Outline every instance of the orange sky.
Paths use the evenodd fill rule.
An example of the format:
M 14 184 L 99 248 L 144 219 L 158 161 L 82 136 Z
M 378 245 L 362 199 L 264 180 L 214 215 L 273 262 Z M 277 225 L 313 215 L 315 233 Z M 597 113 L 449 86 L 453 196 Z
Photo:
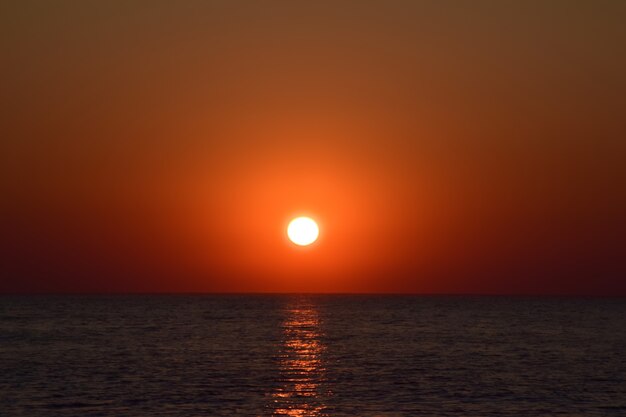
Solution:
M 626 294 L 626 124 L 623 110 L 626 106 L 626 5 L 619 2 L 518 2 L 487 1 L 460 3 L 404 1 L 382 2 L 255 2 L 251 1 L 94 3 L 72 2 L 15 2 L 0 7 L 3 58 L 0 160 L 1 292 L 234 292 L 263 291 L 564 294 Z M 296 248 L 285 239 L 287 221 L 298 215 L 310 215 L 320 223 L 320 240 L 309 248 Z

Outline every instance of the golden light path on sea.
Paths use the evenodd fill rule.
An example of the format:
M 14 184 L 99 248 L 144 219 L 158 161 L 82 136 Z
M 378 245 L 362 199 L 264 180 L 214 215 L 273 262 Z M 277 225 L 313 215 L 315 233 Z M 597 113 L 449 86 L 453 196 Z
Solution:
M 325 378 L 325 366 L 322 355 L 326 348 L 321 339 L 320 319 L 317 309 L 312 303 L 298 301 L 288 307 L 285 311 L 286 317 L 282 325 L 282 338 L 281 352 L 279 357 L 280 375 L 281 386 L 271 393 L 272 402 L 271 406 L 273 415 L 299 417 L 319 417 L 328 416 L 325 412 L 326 407 L 323 400 L 332 393 L 324 391 L 322 384 Z

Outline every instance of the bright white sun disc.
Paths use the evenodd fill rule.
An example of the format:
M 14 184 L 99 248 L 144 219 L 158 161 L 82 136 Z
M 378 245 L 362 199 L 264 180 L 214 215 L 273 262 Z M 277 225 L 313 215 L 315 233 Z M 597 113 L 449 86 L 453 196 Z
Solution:
M 319 229 L 315 221 L 307 217 L 299 217 L 292 220 L 288 225 L 287 232 L 289 238 L 293 243 L 302 246 L 310 245 L 317 240 L 319 233 Z

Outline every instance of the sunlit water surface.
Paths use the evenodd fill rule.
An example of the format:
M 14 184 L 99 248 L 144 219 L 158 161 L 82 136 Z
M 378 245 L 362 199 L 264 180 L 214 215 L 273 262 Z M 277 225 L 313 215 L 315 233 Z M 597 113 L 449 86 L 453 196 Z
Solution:
M 69 296 L 27 297 L 0 297 L 0 416 L 427 416 L 626 416 L 626 299 L 354 296 Z

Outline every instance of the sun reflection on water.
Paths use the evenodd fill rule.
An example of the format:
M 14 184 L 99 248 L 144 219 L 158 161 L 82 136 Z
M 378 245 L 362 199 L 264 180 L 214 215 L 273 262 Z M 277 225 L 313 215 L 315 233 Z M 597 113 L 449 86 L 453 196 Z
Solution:
M 319 417 L 328 416 L 325 412 L 324 398 L 331 393 L 323 391 L 324 374 L 325 370 L 322 355 L 325 349 L 321 339 L 320 321 L 318 312 L 313 303 L 307 301 L 299 300 L 286 308 L 286 317 L 282 325 L 282 343 L 279 357 L 280 375 L 280 386 L 271 394 L 272 400 L 272 415 L 278 416 L 307 417 Z

